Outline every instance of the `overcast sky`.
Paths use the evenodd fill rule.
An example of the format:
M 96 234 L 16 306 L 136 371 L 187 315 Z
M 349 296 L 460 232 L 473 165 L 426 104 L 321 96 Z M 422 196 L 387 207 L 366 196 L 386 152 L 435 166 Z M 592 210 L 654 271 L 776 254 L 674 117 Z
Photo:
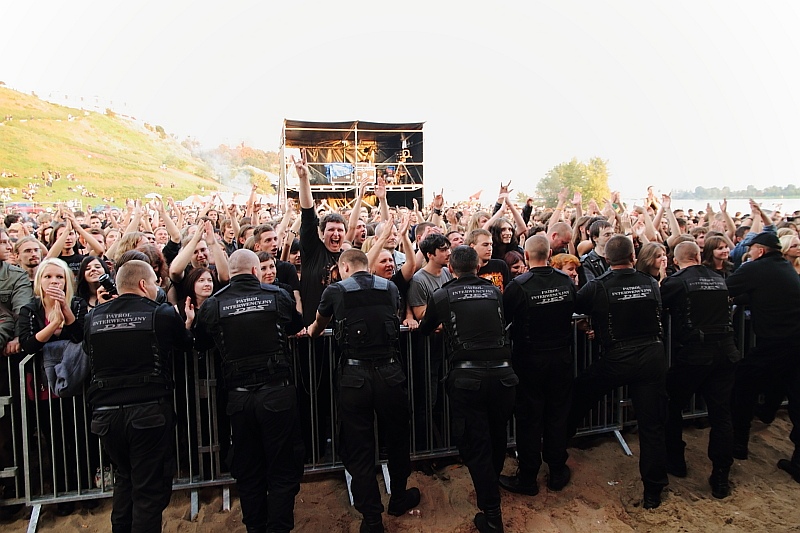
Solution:
M 450 10 L 437 7 L 445 2 L 315 1 L 270 2 L 239 0 L 212 3 L 178 0 L 116 2 L 79 0 L 67 2 L 30 0 L 0 3 L 0 80 L 17 89 L 102 97 L 124 105 L 132 114 L 182 137 L 190 135 L 206 145 L 245 143 L 266 150 L 278 150 L 283 119 L 425 122 L 425 166 L 426 196 L 443 187 L 447 196 L 462 199 L 482 188 L 493 197 L 501 181 L 512 179 L 512 188 L 533 194 L 537 182 L 551 167 L 575 157 L 583 161 L 597 155 L 609 161 L 611 187 L 630 197 L 643 196 L 648 184 L 661 191 L 727 185 L 735 189 L 800 183 L 800 104 L 798 100 L 800 53 L 800 1 L 714 2 L 503 1 L 455 3 Z

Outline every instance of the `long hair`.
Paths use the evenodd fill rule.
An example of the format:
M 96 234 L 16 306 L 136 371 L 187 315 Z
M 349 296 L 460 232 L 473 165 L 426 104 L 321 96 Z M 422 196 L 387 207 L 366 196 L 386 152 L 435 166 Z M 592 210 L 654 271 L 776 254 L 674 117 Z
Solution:
M 165 258 L 162 252 L 155 246 L 149 243 L 137 249 L 148 257 L 148 263 L 152 266 L 157 277 L 158 283 L 163 286 L 169 275 L 169 269 Z
M 660 243 L 651 242 L 642 246 L 638 255 L 635 267 L 638 271 L 648 274 L 650 274 L 649 269 L 654 267 L 656 258 L 659 251 L 663 252 L 666 257 L 666 248 Z
M 708 235 L 707 233 L 702 251 L 701 260 L 702 264 L 711 269 L 715 269 L 714 255 L 714 250 L 721 244 L 727 244 L 727 240 L 723 237 L 719 235 Z M 733 264 L 729 261 L 725 261 L 723 264 L 723 270 L 730 268 L 732 269 Z
M 42 279 L 44 271 L 48 266 L 55 266 L 63 271 L 65 279 L 65 300 L 69 306 L 75 294 L 74 283 L 74 277 L 68 265 L 63 260 L 56 258 L 49 258 L 43 260 L 38 267 L 34 281 L 34 295 L 43 301 L 44 297 L 44 291 L 42 285 Z
M 111 274 L 105 262 L 101 258 L 94 256 L 86 256 L 81 263 L 77 278 L 76 294 L 88 302 L 92 292 L 88 281 L 86 281 L 85 276 L 86 271 L 90 263 L 95 260 L 99 262 L 106 274 L 111 275 Z
M 499 259 L 504 259 L 506 252 L 513 251 L 517 251 L 519 247 L 519 239 L 513 224 L 504 218 L 500 218 L 493 223 L 490 227 L 489 230 L 492 236 L 493 248 L 492 258 Z M 507 224 L 511 226 L 512 233 L 512 237 L 508 245 L 502 243 L 501 233 L 502 227 Z
M 192 268 L 187 275 L 183 283 L 187 296 L 189 296 L 193 305 L 198 306 L 195 290 L 194 288 L 196 283 L 203 274 L 207 272 L 212 276 L 212 283 L 213 281 L 213 274 L 211 270 L 205 267 Z M 178 306 L 181 307 L 182 304 Z
M 786 255 L 790 248 L 793 240 L 797 238 L 797 235 L 793 234 L 789 234 L 791 235 L 786 235 L 779 238 L 781 245 L 781 252 L 784 257 L 796 268 L 800 265 L 800 257 L 793 260 L 789 259 Z

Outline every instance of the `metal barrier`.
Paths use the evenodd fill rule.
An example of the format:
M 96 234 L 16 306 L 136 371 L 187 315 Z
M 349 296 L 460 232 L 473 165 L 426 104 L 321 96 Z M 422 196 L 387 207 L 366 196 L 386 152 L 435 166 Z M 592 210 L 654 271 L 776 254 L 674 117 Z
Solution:
M 24 503 L 35 507 L 34 515 L 38 517 L 39 505 L 109 497 L 112 493 L 113 467 L 104 455 L 98 438 L 90 432 L 91 410 L 84 397 L 51 398 L 43 375 L 33 356 L 26 356 L 17 367 L 7 358 L 8 394 L 0 390 L 0 423 L 10 428 L 13 463 L 1 471 L 0 479 L 13 494 L 4 493 L 0 505 Z M 234 482 L 225 466 L 225 457 L 229 448 L 230 429 L 225 412 L 226 394 L 218 383 L 219 363 L 213 352 L 176 355 L 173 363 L 176 380 L 174 403 L 178 415 L 175 433 L 178 471 L 173 486 L 174 490 L 191 490 L 191 515 L 195 517 L 199 509 L 198 490 L 203 487 L 222 486 L 223 506 L 230 508 L 229 486 Z M 411 447 L 413 460 L 443 457 L 459 453 L 451 440 L 449 403 L 440 381 L 449 371 L 442 336 L 424 337 L 403 327 L 401 334 L 401 356 L 406 368 L 411 416 Z M 337 357 L 332 335 L 329 329 L 320 339 L 298 338 L 290 341 L 307 453 L 306 474 L 344 470 L 336 449 L 336 415 L 334 395 L 334 373 Z M 624 388 L 618 388 L 603 398 L 585 419 L 578 436 L 614 433 L 626 452 L 631 454 L 620 432 L 631 420 Z M 573 348 L 576 376 L 596 358 L 595 345 L 579 329 L 577 316 L 573 326 Z M 752 335 L 745 331 L 744 313 L 741 317 L 737 340 L 752 342 Z M 703 416 L 704 412 L 699 404 L 693 404 L 684 416 L 688 418 Z M 514 420 L 509 426 L 509 446 L 514 444 Z M 379 427 L 375 441 L 381 443 Z

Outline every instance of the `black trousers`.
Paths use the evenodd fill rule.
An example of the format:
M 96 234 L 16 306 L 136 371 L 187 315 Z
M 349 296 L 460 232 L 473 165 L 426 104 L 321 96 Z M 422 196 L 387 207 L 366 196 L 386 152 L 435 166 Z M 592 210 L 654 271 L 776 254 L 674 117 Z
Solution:
M 162 513 L 169 503 L 176 466 L 174 450 L 175 436 L 175 413 L 170 402 L 165 400 L 160 403 L 118 408 L 110 410 L 93 410 L 92 432 L 100 436 L 101 442 L 108 456 L 116 467 L 111 521 L 113 533 L 161 533 Z
M 452 436 L 463 460 L 469 470 L 476 492 L 477 506 L 483 511 L 499 508 L 501 500 L 498 479 L 503 467 L 507 446 L 507 425 L 514 408 L 516 387 L 520 380 L 510 367 L 508 368 L 477 370 L 469 369 L 452 369 L 448 375 L 446 385 L 451 407 L 452 425 Z
M 733 462 L 733 429 L 731 419 L 731 393 L 733 387 L 738 351 L 731 336 L 720 341 L 699 343 L 684 346 L 673 355 L 673 363 L 667 374 L 667 390 L 669 398 L 669 404 L 666 428 L 666 444 L 668 457 L 683 458 L 685 445 L 682 436 L 683 421 L 682 412 L 684 407 L 695 393 L 702 395 L 707 407 L 710 426 L 708 456 L 715 468 L 729 468 Z
M 751 349 L 747 356 L 738 363 L 732 397 L 732 413 L 734 436 L 734 442 L 738 444 L 746 444 L 749 439 L 750 426 L 758 393 L 777 387 L 785 389 L 789 400 L 788 411 L 793 427 L 789 437 L 795 446 L 795 451 L 800 451 L 800 353 L 800 337 L 788 337 L 784 338 L 758 338 L 756 346 Z
M 411 471 L 410 456 L 410 421 L 406 377 L 398 358 L 395 362 L 377 366 L 373 365 L 342 365 L 337 371 L 338 450 L 345 467 L 352 477 L 351 487 L 355 508 L 366 518 L 377 520 L 384 511 L 375 472 L 376 462 L 375 416 L 382 429 L 388 456 L 388 468 L 391 480 L 391 494 L 404 494 Z
M 605 352 L 601 358 L 589 366 L 574 382 L 573 401 L 570 417 L 570 429 L 575 428 L 589 410 L 594 407 L 602 396 L 617 387 L 627 385 L 638 423 L 640 448 L 640 473 L 646 490 L 659 490 L 668 484 L 666 467 L 665 426 L 667 407 L 667 398 L 665 386 L 665 378 L 667 367 L 663 344 L 658 341 L 646 345 L 620 348 Z
M 572 350 L 567 347 L 562 349 L 533 351 L 522 353 L 515 350 L 513 358 L 514 369 L 519 379 L 516 395 L 515 415 L 516 419 L 516 438 L 519 467 L 518 475 L 525 480 L 535 480 L 543 460 L 551 466 L 559 467 L 565 464 L 567 459 L 567 428 L 572 396 L 572 385 L 574 376 Z
M 242 522 L 249 528 L 265 528 L 271 532 L 288 532 L 294 528 L 294 505 L 303 472 L 304 452 L 295 386 L 283 382 L 273 385 L 266 385 L 255 391 L 229 391 L 227 411 L 231 422 L 233 454 L 231 473 L 236 480 L 243 514 Z

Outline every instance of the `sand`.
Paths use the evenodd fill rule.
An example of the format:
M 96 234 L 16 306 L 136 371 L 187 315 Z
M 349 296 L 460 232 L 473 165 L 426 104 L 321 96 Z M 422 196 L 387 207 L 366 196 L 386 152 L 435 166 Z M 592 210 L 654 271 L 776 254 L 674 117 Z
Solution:
M 638 441 L 634 429 L 623 434 L 634 455 L 628 457 L 613 437 L 588 437 L 576 440 L 577 448 L 570 448 L 569 464 L 573 472 L 572 482 L 562 492 L 552 492 L 545 488 L 545 466 L 540 474 L 540 493 L 534 497 L 503 493 L 503 513 L 506 532 L 705 532 L 800 531 L 800 485 L 776 467 L 778 459 L 790 457 L 793 448 L 788 438 L 791 425 L 784 410 L 772 424 L 753 423 L 749 461 L 736 460 L 732 469 L 732 495 L 724 500 L 713 499 L 707 481 L 711 466 L 706 454 L 709 429 L 699 429 L 689 422 L 684 433 L 689 474 L 683 479 L 671 477 L 660 508 L 651 511 L 641 509 L 642 488 L 638 473 Z M 387 532 L 474 533 L 475 495 L 466 466 L 453 464 L 442 468 L 433 478 L 415 470 L 408 484 L 421 488 L 422 500 L 418 508 L 401 517 L 384 516 Z M 304 479 L 295 507 L 296 532 L 357 533 L 361 516 L 350 506 L 343 473 Z M 239 503 L 234 491 L 231 512 L 222 512 L 221 488 L 209 488 L 200 492 L 200 514 L 190 522 L 190 495 L 185 491 L 174 493 L 169 508 L 165 511 L 163 531 L 169 533 L 244 532 Z M 104 500 L 99 507 L 90 511 L 80 510 L 67 517 L 56 517 L 53 506 L 44 506 L 38 531 L 106 532 L 110 530 L 110 500 Z M 25 510 L 18 515 L 15 522 L 0 524 L 1 531 L 24 531 L 28 524 Z M 508 457 L 504 473 L 514 473 L 516 460 Z

